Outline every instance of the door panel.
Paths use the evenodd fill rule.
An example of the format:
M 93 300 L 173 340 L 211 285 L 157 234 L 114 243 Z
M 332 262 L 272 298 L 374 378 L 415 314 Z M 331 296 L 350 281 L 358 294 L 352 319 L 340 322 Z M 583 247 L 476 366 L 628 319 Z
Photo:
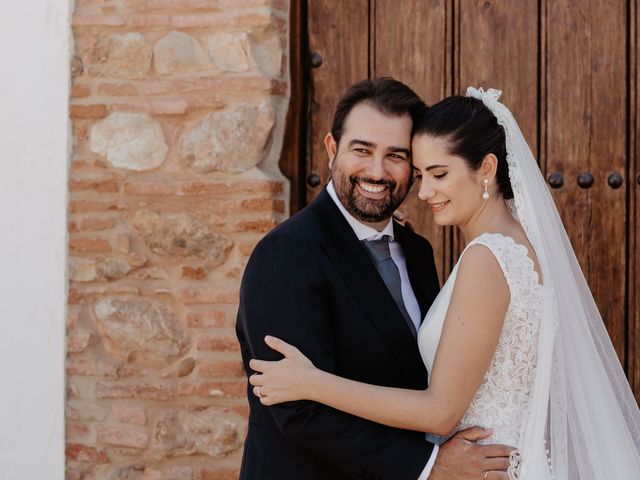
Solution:
M 372 15 L 375 35 L 373 43 L 372 76 L 391 76 L 411 86 L 429 105 L 446 96 L 451 91 L 450 78 L 450 43 L 447 39 L 449 23 L 446 18 L 451 13 L 445 0 L 427 2 L 412 0 L 398 2 L 394 0 L 377 0 Z M 448 250 L 445 246 L 448 242 L 445 229 L 434 224 L 432 215 L 421 201 L 417 197 L 418 186 L 411 191 L 401 210 L 414 223 L 416 230 L 429 239 L 433 247 L 440 280 L 449 273 Z
M 640 230 L 640 123 L 638 119 L 640 115 L 640 103 L 638 99 L 638 93 L 640 89 L 640 73 L 637 67 L 640 63 L 640 48 L 638 48 L 637 32 L 640 25 L 640 16 L 635 2 L 631 2 L 629 15 L 631 19 L 630 24 L 630 63 L 629 67 L 630 75 L 630 106 L 629 110 L 632 116 L 630 120 L 630 160 L 628 186 L 630 190 L 629 201 L 630 215 L 629 236 L 628 283 L 629 289 L 628 300 L 628 323 L 629 327 L 627 348 L 629 375 L 636 399 L 640 404 Z
M 626 205 L 626 188 L 613 189 L 606 183 L 609 175 L 616 172 L 624 175 L 626 166 L 626 112 L 627 98 L 626 75 L 626 33 L 618 27 L 626 24 L 626 8 L 623 2 L 584 0 L 556 0 L 547 2 L 546 30 L 547 34 L 546 83 L 546 168 L 548 172 L 561 172 L 564 177 L 564 186 L 552 192 L 584 273 L 594 295 L 620 358 L 625 362 L 625 323 Z M 581 189 L 577 182 L 577 176 L 584 173 L 593 175 L 593 186 Z
M 324 148 L 323 139 L 330 130 L 335 105 L 348 86 L 369 76 L 369 2 L 365 0 L 332 1 L 309 0 L 308 5 L 308 32 L 312 66 L 310 77 L 310 125 L 308 143 L 307 175 L 319 174 L 319 182 L 316 186 L 308 185 L 307 194 L 307 201 L 311 201 L 329 180 L 330 174 L 327 155 Z
M 504 91 L 501 99 L 509 108 L 518 122 L 534 154 L 537 159 L 538 111 L 538 31 L 537 6 L 535 2 L 515 2 L 511 0 L 493 0 L 481 2 L 460 2 L 459 17 L 460 29 L 458 70 L 457 74 L 459 86 L 458 93 L 464 95 L 468 86 L 488 88 L 492 87 Z
M 538 121 L 539 117 L 538 104 L 539 81 L 538 68 L 539 48 L 538 7 L 535 2 L 515 2 L 511 0 L 491 0 L 480 2 L 468 2 L 462 0 L 458 2 L 456 23 L 459 25 L 455 53 L 457 93 L 464 95 L 468 86 L 499 89 L 503 91 L 501 99 L 509 108 L 518 122 L 533 153 L 538 159 Z M 457 231 L 454 240 L 454 252 L 459 255 L 464 245 Z

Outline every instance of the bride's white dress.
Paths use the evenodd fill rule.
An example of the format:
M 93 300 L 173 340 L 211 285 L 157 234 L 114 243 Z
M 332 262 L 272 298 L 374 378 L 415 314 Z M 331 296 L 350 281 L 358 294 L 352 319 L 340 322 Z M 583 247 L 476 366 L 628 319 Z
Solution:
M 461 421 L 458 430 L 475 425 L 493 429 L 493 435 L 484 443 L 500 443 L 522 448 L 524 432 L 530 412 L 537 364 L 539 335 L 544 303 L 544 288 L 540 283 L 532 261 L 525 246 L 517 243 L 510 237 L 486 232 L 470 242 L 462 253 L 460 260 L 470 246 L 479 244 L 488 248 L 496 258 L 502 270 L 510 291 L 510 299 L 496 351 L 489 368 L 468 410 Z M 419 331 L 418 340 L 421 355 L 431 375 L 438 345 L 457 275 L 459 261 L 429 311 Z
M 506 201 L 515 218 L 519 220 L 537 256 L 545 287 L 540 285 L 526 248 L 508 237 L 496 234 L 483 234 L 469 244 L 481 244 L 490 249 L 499 263 L 510 290 L 510 302 L 495 355 L 488 371 L 460 426 L 479 425 L 493 429 L 494 433 L 487 441 L 505 443 L 516 447 L 523 453 L 516 477 L 522 480 L 575 480 L 640 479 L 640 411 L 569 240 L 544 177 L 517 123 L 507 108 L 499 101 L 500 91 L 469 88 L 466 95 L 482 102 L 496 117 L 498 124 L 504 128 L 510 179 L 515 198 Z M 418 339 L 423 360 L 431 372 L 457 273 L 455 268 L 421 326 Z

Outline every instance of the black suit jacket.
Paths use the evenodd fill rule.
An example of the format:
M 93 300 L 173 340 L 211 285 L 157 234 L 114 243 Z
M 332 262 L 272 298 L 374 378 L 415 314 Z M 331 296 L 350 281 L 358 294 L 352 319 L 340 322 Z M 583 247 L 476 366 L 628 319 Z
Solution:
M 246 371 L 251 374 L 247 362 L 252 358 L 275 360 L 282 357 L 264 344 L 264 335 L 274 335 L 298 347 L 317 367 L 344 377 L 368 383 L 412 389 L 424 389 L 427 385 L 427 372 L 419 354 L 416 341 L 362 245 L 326 190 L 307 207 L 269 233 L 257 246 L 250 258 L 243 277 L 236 328 Z M 264 407 L 248 388 L 250 415 L 240 477 L 244 480 L 345 479 L 350 478 L 416 480 L 430 456 L 433 446 L 425 441 L 423 433 L 389 428 L 310 401 L 291 402 L 271 407 Z M 393 231 L 405 254 L 409 277 L 423 317 L 437 294 L 439 286 L 431 246 L 425 239 L 396 223 Z

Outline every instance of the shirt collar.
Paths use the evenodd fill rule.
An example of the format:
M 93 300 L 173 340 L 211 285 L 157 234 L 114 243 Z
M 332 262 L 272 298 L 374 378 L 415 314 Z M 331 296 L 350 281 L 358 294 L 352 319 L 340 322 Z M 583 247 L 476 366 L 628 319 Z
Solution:
M 366 241 L 379 239 L 383 236 L 386 235 L 390 237 L 390 241 L 394 240 L 393 220 L 392 222 L 391 218 L 382 231 L 378 231 L 362 223 L 350 214 L 343 205 L 339 199 L 336 192 L 332 181 L 330 181 L 327 186 L 327 191 L 330 196 L 353 230 L 359 241 L 368 240 Z

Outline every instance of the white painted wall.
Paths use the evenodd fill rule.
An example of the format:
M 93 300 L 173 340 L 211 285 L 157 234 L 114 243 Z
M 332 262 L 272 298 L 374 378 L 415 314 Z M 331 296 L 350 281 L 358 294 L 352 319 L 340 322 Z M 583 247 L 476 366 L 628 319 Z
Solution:
M 4 3 L 0 20 L 0 480 L 62 480 L 64 476 L 64 365 L 66 284 L 66 207 L 69 148 L 68 111 L 71 0 L 18 0 Z

